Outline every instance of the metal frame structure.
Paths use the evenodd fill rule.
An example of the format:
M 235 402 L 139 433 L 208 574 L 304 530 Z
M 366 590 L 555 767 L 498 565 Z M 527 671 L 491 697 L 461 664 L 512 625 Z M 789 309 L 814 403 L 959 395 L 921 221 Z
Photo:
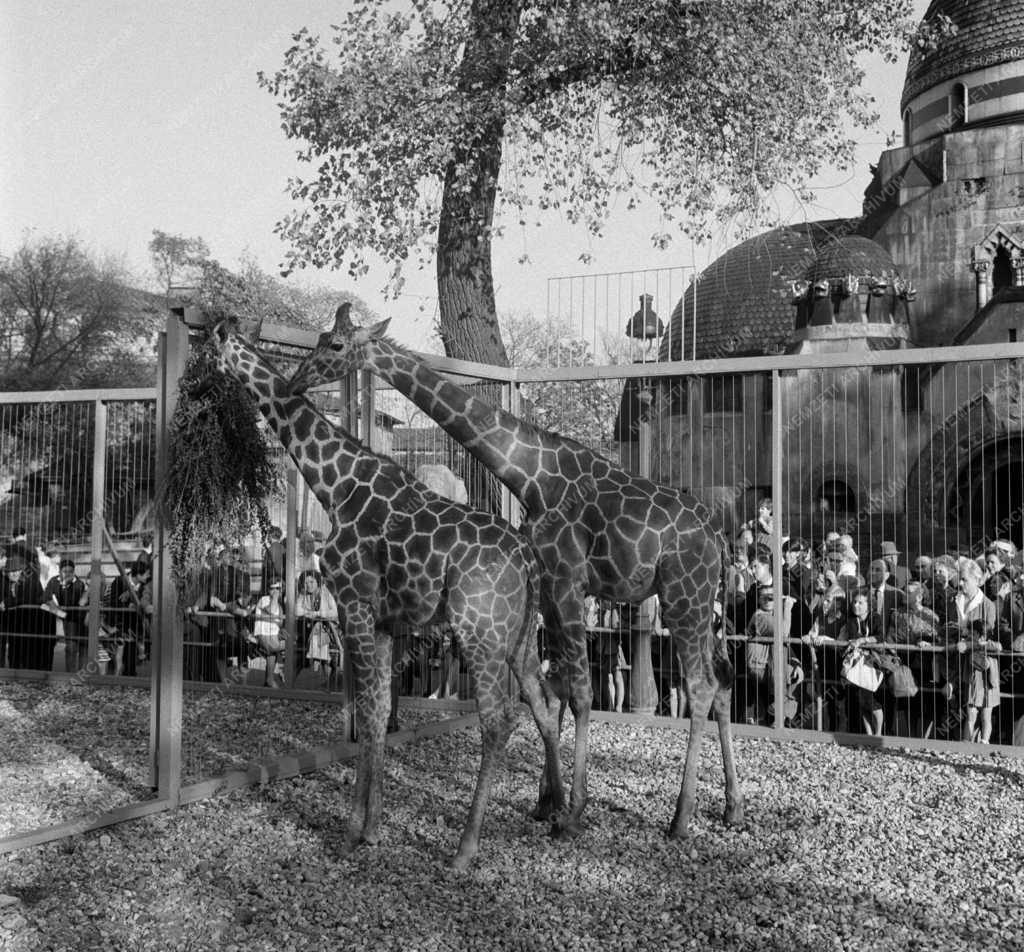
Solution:
M 265 759 L 248 769 L 185 785 L 182 766 L 183 666 L 181 622 L 168 558 L 158 558 L 159 571 L 154 583 L 153 666 L 151 681 L 150 752 L 153 798 L 87 817 L 0 839 L 0 852 L 33 845 L 173 808 L 229 788 L 305 772 L 353 754 L 352 738 L 314 750 Z M 502 404 L 515 413 L 520 408 L 519 385 L 527 382 L 648 379 L 749 373 L 770 374 L 772 398 L 771 430 L 774 444 L 771 478 L 776 514 L 782 514 L 786 503 L 781 452 L 783 430 L 782 377 L 795 371 L 842 368 L 850 365 L 849 355 L 809 355 L 539 369 L 500 368 L 446 358 L 424 357 L 438 370 L 458 378 L 494 382 L 502 387 Z M 157 478 L 167 467 L 169 425 L 178 399 L 178 383 L 188 355 L 190 325 L 197 325 L 197 316 L 180 309 L 171 313 L 159 343 L 159 378 L 156 390 L 62 392 L 59 399 L 92 401 L 97 425 L 102 423 L 108 401 L 155 399 L 157 419 Z M 1022 756 L 1024 749 L 983 747 L 967 743 L 884 736 L 880 737 L 786 728 L 782 715 L 784 684 L 782 637 L 776 639 L 774 671 L 775 718 L 773 727 L 736 726 L 737 733 L 791 740 L 949 750 L 977 753 L 998 750 L 1002 755 Z M 878 351 L 856 356 L 859 364 L 867 368 L 1024 360 L 1024 343 L 951 348 Z M 375 384 L 365 373 L 360 381 L 343 382 L 341 392 L 342 407 L 353 408 L 361 392 L 362 432 L 372 444 Z M 395 736 L 397 742 L 460 728 L 467 723 L 467 702 L 451 702 L 439 706 L 462 715 Z M 315 333 L 282 327 L 264 326 L 263 339 L 287 346 L 310 348 L 317 342 Z M 614 714 L 597 712 L 597 716 L 669 728 L 685 727 L 687 723 L 644 714 Z M 94 457 L 94 511 L 102 511 L 102 451 L 98 448 Z M 0 403 L 35 403 L 48 398 L 48 394 L 0 394 Z M 92 562 L 98 567 L 103 541 L 98 527 L 92 528 Z M 782 565 L 781 532 L 776 530 L 772 542 L 776 565 Z M 94 590 L 91 644 L 93 650 L 100 599 Z M 517 522 L 518 510 L 506 492 L 503 503 L 508 517 Z M 274 696 L 307 700 L 317 697 L 307 692 L 283 691 Z M 157 556 L 164 551 L 164 531 L 158 528 L 155 543 Z M 260 695 L 260 688 L 230 687 L 232 693 Z M 26 672 L 25 677 L 61 679 L 61 675 Z M 781 630 L 782 606 L 776 602 L 776 630 Z M 124 679 L 96 677 L 96 683 L 125 683 Z M 287 528 L 294 545 L 294 521 Z M 290 486 L 290 500 L 294 503 L 296 486 Z M 19 676 L 18 672 L 4 671 L 3 677 Z

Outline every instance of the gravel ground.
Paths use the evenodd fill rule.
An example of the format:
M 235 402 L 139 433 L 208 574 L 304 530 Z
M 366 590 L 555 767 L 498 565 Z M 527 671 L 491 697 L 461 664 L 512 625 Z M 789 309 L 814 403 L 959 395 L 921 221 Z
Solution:
M 722 773 L 717 741 L 704 739 L 699 809 L 688 842 L 664 840 L 682 769 L 686 733 L 605 722 L 593 724 L 590 798 L 584 834 L 572 841 L 551 841 L 544 826 L 528 820 L 541 764 L 541 745 L 527 716 L 522 716 L 492 795 L 479 856 L 468 873 L 454 874 L 443 863 L 456 847 L 478 764 L 479 734 L 471 728 L 388 751 L 385 821 L 380 845 L 340 856 L 353 770 L 342 763 L 297 779 L 246 789 L 159 815 L 0 857 L 0 950 L 392 949 L 416 950 L 767 949 L 792 950 L 998 950 L 1024 948 L 1024 762 L 899 750 L 863 750 L 739 737 L 736 751 L 747 802 L 746 824 L 738 830 L 722 826 Z M 75 696 L 0 683 L 0 833 L 27 829 L 54 815 L 45 800 L 89 808 L 137 799 L 142 778 L 137 755 L 145 750 L 146 698 L 92 688 Z M 189 742 L 228 762 L 231 744 L 253 736 L 241 722 L 253 705 L 218 695 L 206 703 L 209 742 L 196 725 Z M 330 740 L 330 713 L 318 705 L 278 703 L 268 708 L 274 748 L 295 738 Z M 125 731 L 78 758 L 62 740 L 81 739 L 92 715 L 121 708 Z M 563 736 L 566 777 L 572 740 L 571 725 Z M 130 757 L 117 752 L 117 737 L 125 738 Z M 35 746 L 17 739 L 32 726 Z

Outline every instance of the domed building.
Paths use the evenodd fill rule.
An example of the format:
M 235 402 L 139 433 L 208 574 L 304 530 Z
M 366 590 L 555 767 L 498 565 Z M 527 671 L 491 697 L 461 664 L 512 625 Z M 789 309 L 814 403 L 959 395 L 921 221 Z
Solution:
M 783 482 L 794 509 L 905 512 L 976 538 L 1001 528 L 1024 543 L 1024 520 L 1000 528 L 1000 514 L 1024 509 L 1024 407 L 1019 374 L 934 362 L 882 367 L 855 358 L 873 351 L 1024 341 L 1024 2 L 933 0 L 924 20 L 948 16 L 958 29 L 931 50 L 911 53 L 902 97 L 903 145 L 882 153 L 866 188 L 862 216 L 775 229 L 737 245 L 700 273 L 676 306 L 659 350 L 661 361 L 806 354 L 808 370 L 785 371 L 774 396 L 769 372 L 682 377 L 662 381 L 651 413 L 653 477 L 700 492 L 728 527 L 754 513 L 754 498 L 771 490 L 772 397 L 782 400 Z M 853 357 L 848 367 L 837 363 L 833 354 Z

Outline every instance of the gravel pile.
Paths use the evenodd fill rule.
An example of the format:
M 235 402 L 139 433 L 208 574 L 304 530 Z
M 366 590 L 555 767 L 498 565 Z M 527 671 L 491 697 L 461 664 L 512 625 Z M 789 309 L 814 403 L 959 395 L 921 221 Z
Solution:
M 739 738 L 736 747 L 748 814 L 743 829 L 724 828 L 721 760 L 716 741 L 705 737 L 698 813 L 687 843 L 664 840 L 682 770 L 686 733 L 607 722 L 593 724 L 590 799 L 585 834 L 570 842 L 554 841 L 527 816 L 536 794 L 542 748 L 528 717 L 522 716 L 494 788 L 478 857 L 468 873 L 454 874 L 443 863 L 455 850 L 478 765 L 479 735 L 473 728 L 389 750 L 382 843 L 344 858 L 339 854 L 351 790 L 352 768 L 341 763 L 304 777 L 235 792 L 164 814 L 0 857 L 0 950 L 267 950 L 296 949 L 505 950 L 679 949 L 880 950 L 998 950 L 1024 948 L 1024 762 L 899 750 L 860 750 Z M 101 791 L 133 800 L 138 779 L 108 750 L 72 768 L 66 749 L 47 730 L 44 747 L 36 749 L 84 803 Z M 26 830 L 47 813 L 30 775 L 5 746 L 0 756 L 2 823 Z M 270 717 L 281 738 L 305 737 L 333 714 L 319 706 L 276 703 Z M 0 736 L 26 717 L 41 731 L 40 705 L 60 706 L 52 692 L 31 712 L 25 699 L 35 689 L 0 683 Z M 237 701 L 222 697 L 225 721 L 233 723 Z M 571 725 L 563 736 L 566 777 L 572 740 Z M 122 692 L 94 691 L 113 705 Z

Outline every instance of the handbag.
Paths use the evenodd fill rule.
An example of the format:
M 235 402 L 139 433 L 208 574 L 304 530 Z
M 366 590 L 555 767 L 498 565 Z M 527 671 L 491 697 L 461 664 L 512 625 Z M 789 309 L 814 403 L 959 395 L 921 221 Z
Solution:
M 892 695 L 897 698 L 910 698 L 916 696 L 918 692 L 918 687 L 911 668 L 902 662 L 896 665 L 889 675 L 889 685 Z
M 750 676 L 756 678 L 762 678 L 771 666 L 771 657 L 772 645 L 761 643 L 751 641 L 746 644 L 746 661 L 747 671 Z
M 309 638 L 308 649 L 305 657 L 310 660 L 321 661 L 330 661 L 330 636 L 326 624 L 318 621 L 311 630 Z
M 876 691 L 883 681 L 883 675 L 866 657 L 863 652 L 858 649 L 853 649 L 844 656 L 842 667 L 842 677 L 849 683 L 861 688 L 870 692 Z

